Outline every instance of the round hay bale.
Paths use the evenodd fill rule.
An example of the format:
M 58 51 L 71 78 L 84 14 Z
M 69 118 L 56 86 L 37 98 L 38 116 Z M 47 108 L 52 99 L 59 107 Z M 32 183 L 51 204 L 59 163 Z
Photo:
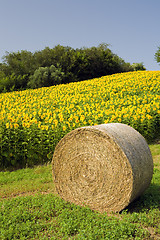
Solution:
M 57 192 L 64 200 L 83 206 L 88 206 L 92 209 L 101 212 L 118 212 L 124 209 L 130 203 L 142 194 L 146 188 L 150 185 L 153 173 L 153 162 L 151 153 L 148 145 L 142 135 L 131 127 L 127 125 L 119 123 L 111 123 L 95 126 L 90 126 L 78 128 L 67 134 L 57 145 L 53 156 L 52 165 L 54 182 Z

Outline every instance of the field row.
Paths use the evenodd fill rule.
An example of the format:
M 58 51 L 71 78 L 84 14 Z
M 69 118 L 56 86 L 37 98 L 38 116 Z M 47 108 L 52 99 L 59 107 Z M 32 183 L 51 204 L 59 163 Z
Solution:
M 119 122 L 127 124 L 138 130 L 147 140 L 151 140 L 155 138 L 159 129 L 160 123 L 160 71 L 141 71 L 137 72 L 131 72 L 112 75 L 86 81 L 44 88 L 9 93 L 5 93 L 0 94 L 0 106 L 1 136 L 2 141 L 1 154 L 4 160 L 0 159 L 0 166 L 5 165 L 16 165 L 17 159 L 17 155 L 22 158 L 24 163 L 27 163 L 27 159 L 34 155 L 37 162 L 42 160 L 45 161 L 51 160 L 51 156 L 57 143 L 66 133 L 78 127 L 89 125 L 96 125 L 104 123 Z M 38 152 L 43 150 L 44 154 Z

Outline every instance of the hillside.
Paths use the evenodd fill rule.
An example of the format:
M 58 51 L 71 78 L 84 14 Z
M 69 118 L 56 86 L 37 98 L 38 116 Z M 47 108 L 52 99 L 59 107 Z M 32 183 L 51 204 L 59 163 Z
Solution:
M 11 167 L 17 167 L 32 166 L 35 164 L 41 164 L 50 161 L 55 147 L 58 141 L 68 132 L 78 127 L 89 125 L 94 125 L 112 122 L 119 122 L 127 124 L 138 130 L 148 141 L 153 140 L 158 134 L 160 126 L 160 97 L 159 93 L 160 85 L 160 71 L 141 71 L 137 72 L 121 73 L 76 83 L 64 84 L 56 86 L 8 93 L 1 93 L 0 96 L 1 141 L 0 168 Z

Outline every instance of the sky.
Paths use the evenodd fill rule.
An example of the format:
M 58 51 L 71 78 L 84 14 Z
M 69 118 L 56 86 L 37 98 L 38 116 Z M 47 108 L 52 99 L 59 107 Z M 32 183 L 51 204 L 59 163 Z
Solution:
M 157 63 L 154 56 L 160 45 L 160 0 L 0 0 L 0 62 L 3 61 L 2 57 L 8 52 L 15 52 L 25 50 L 33 52 L 42 50 L 46 47 L 54 48 L 58 44 L 71 47 L 75 49 L 78 48 L 97 46 L 102 43 L 107 43 L 112 52 L 122 58 L 125 62 L 134 63 L 143 63 L 147 70 L 160 70 L 160 64 Z

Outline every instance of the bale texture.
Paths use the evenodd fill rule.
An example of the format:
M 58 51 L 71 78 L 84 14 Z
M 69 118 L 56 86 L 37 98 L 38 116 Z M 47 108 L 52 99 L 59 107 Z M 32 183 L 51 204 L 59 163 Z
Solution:
M 57 192 L 64 200 L 83 206 L 88 206 L 92 209 L 101 212 L 118 212 L 124 209 L 130 203 L 142 194 L 150 184 L 153 173 L 153 159 L 148 145 L 142 135 L 131 127 L 127 125 L 119 123 L 111 123 L 94 126 L 90 126 L 78 128 L 67 134 L 57 145 L 53 155 L 52 166 L 54 182 Z

